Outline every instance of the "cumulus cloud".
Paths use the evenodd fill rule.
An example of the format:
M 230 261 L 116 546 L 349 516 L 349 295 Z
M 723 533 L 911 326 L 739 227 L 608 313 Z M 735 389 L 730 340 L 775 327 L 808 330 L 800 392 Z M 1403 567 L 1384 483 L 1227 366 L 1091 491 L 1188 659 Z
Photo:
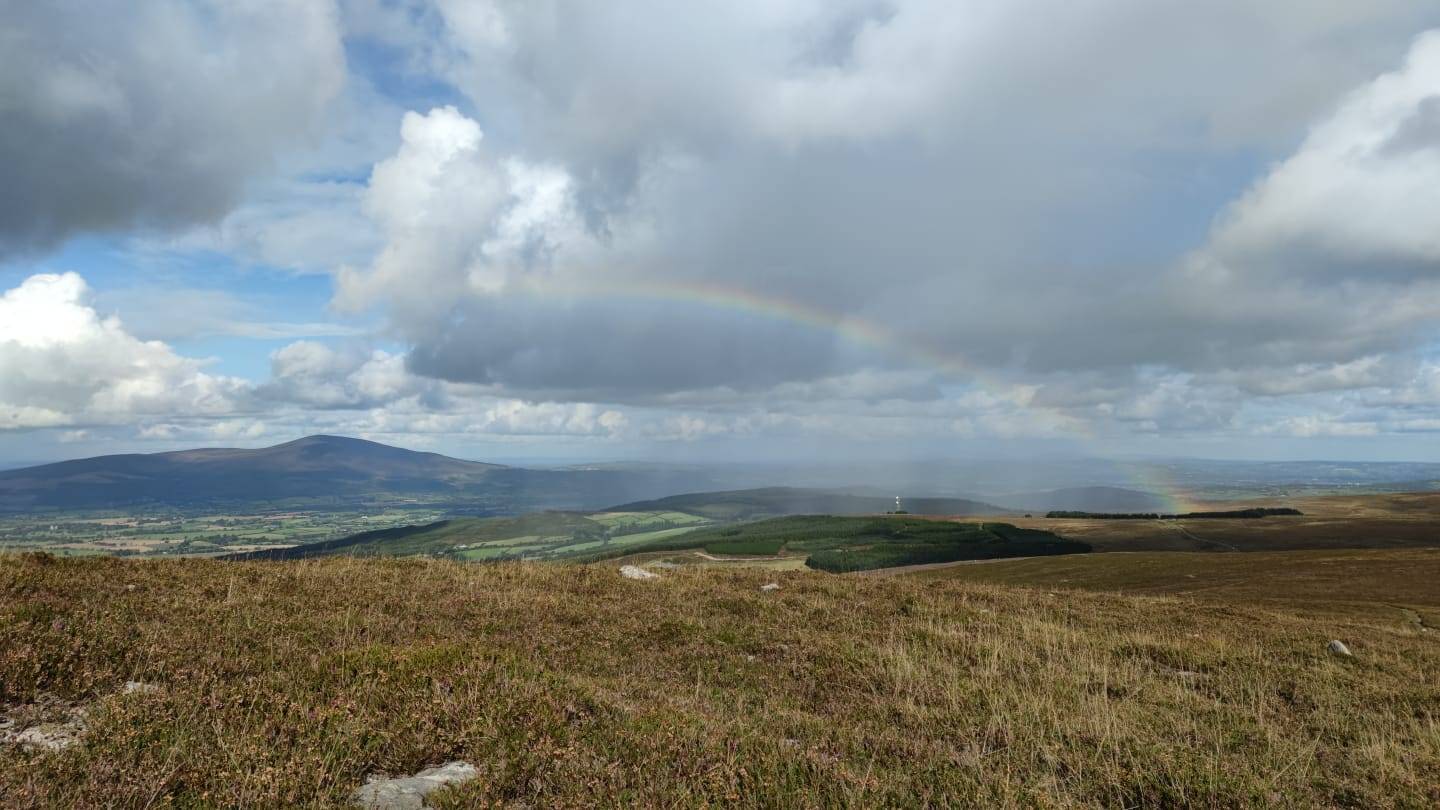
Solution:
M 259 389 L 260 396 L 280 401 L 327 409 L 363 408 L 381 406 L 399 399 L 425 393 L 425 384 L 405 371 L 402 357 L 382 351 L 341 350 L 313 341 L 298 341 L 277 350 L 271 356 L 272 380 Z
M 5 111 L 0 136 L 0 255 L 50 247 L 71 234 L 133 227 L 173 228 L 216 219 L 236 202 L 248 179 L 268 168 L 277 153 L 316 132 L 327 103 L 343 85 L 345 66 L 335 8 L 326 0 L 266 0 L 250 3 L 167 0 L 140 4 L 3 0 L 0 11 L 7 24 L 0 34 L 0 108 Z
M 366 207 L 387 240 L 378 260 L 341 275 L 338 300 L 348 306 L 380 305 L 418 374 L 530 398 L 656 404 L 749 395 L 861 373 L 938 370 L 938 378 L 966 382 L 962 367 L 998 377 L 1155 367 L 1174 373 L 1251 375 L 1292 373 L 1308 380 L 1292 389 L 1345 386 L 1359 377 L 1326 369 L 1413 347 L 1435 320 L 1423 277 L 1364 278 L 1353 263 L 1322 278 L 1307 259 L 1329 252 L 1324 222 L 1304 226 L 1284 252 L 1241 249 L 1240 222 L 1305 218 L 1324 206 L 1304 194 L 1279 194 L 1293 165 L 1314 166 L 1336 196 L 1355 186 L 1374 211 L 1406 205 L 1398 167 L 1426 151 L 1430 36 L 1415 43 L 1408 61 L 1390 74 L 1417 26 L 1440 20 L 1432 6 L 1395 1 L 1379 7 L 1178 3 L 1098 2 L 1046 8 L 1060 23 L 1037 30 L 1029 4 L 966 6 L 916 2 L 737 5 L 643 15 L 644 25 L 614 5 L 557 16 L 547 3 L 464 5 L 441 3 L 417 18 L 435 38 L 415 35 L 427 66 L 456 84 L 499 127 L 497 135 L 454 108 L 406 116 L 399 151 L 374 167 Z M 1316 117 L 1309 140 L 1245 196 L 1243 177 L 1222 178 L 1235 148 L 1272 149 Z M 1225 211 L 1208 245 L 1185 256 L 1173 237 L 1144 233 L 1161 209 L 1172 219 L 1204 222 Z M 1418 245 L 1431 238 L 1429 206 L 1415 206 L 1385 227 Z M 1373 162 L 1355 166 L 1335 157 L 1378 131 Z M 1178 423 L 1217 423 L 1235 409 L 1226 404 Z M 1362 81 L 1338 113 L 1326 110 Z
M 33 275 L 0 298 L 0 428 L 33 428 L 74 424 L 131 422 L 149 415 L 218 415 L 233 411 L 246 386 L 239 380 L 204 373 L 201 362 L 180 356 L 160 341 L 140 341 L 127 332 L 118 319 L 101 317 L 87 302 L 88 288 L 79 275 L 70 273 Z
M 1314 127 L 1297 152 L 1276 167 L 1230 209 L 1215 236 L 1214 250 L 1229 261 L 1253 265 L 1274 259 L 1293 272 L 1357 271 L 1379 277 L 1401 272 L 1408 277 L 1431 275 L 1440 263 L 1440 30 L 1418 37 L 1403 66 L 1352 92 L 1332 115 Z
M 235 252 L 262 263 L 309 271 L 334 268 L 337 308 L 382 315 L 379 343 L 302 341 L 273 352 L 269 379 L 248 384 L 213 421 L 241 434 L 305 421 L 370 435 L 574 435 L 606 440 L 701 441 L 714 436 L 1012 436 L 1266 433 L 1302 436 L 1422 428 L 1431 422 L 1440 253 L 1440 33 L 1440 9 L 1428 0 L 1374 2 L 1118 0 L 954 4 L 934 0 L 749 2 L 691 5 L 345 0 L 338 25 L 326 5 L 271 3 L 265 15 L 217 4 L 211 26 L 177 3 L 152 5 L 117 40 L 87 46 L 112 68 L 76 71 L 67 45 L 46 63 L 40 47 L 66 22 L 82 45 L 98 36 L 70 5 L 54 16 L 19 7 L 0 67 L 43 65 L 47 82 L 10 89 L 28 145 L 50 106 L 80 109 L 100 124 L 86 141 L 71 112 L 60 139 L 13 150 L 12 173 L 57 162 L 45 149 L 70 149 L 95 185 L 126 190 L 120 208 L 41 189 L 33 215 L 0 211 L 0 240 L 38 246 L 82 229 L 214 219 L 273 151 L 301 137 L 332 94 L 336 30 L 381 52 L 394 85 L 453 88 L 375 104 L 364 148 L 346 149 L 342 177 L 297 175 L 256 189 L 217 226 L 176 243 Z M 147 119 L 157 67 L 135 55 L 158 35 L 176 43 L 165 65 L 185 63 L 200 41 L 222 55 L 215 70 L 320 78 L 234 89 L 210 76 L 179 89 L 225 87 Z M 139 142 L 172 154 L 226 155 L 225 164 L 166 161 L 150 186 L 117 184 L 115 165 L 147 167 Z M 72 422 L 77 411 L 14 395 L 12 423 Z M 198 430 L 187 418 L 155 419 L 150 431 Z M 123 106 L 114 108 L 95 83 L 113 74 Z M 196 133 L 215 139 L 212 153 L 189 148 Z M 219 119 L 248 124 L 215 134 Z

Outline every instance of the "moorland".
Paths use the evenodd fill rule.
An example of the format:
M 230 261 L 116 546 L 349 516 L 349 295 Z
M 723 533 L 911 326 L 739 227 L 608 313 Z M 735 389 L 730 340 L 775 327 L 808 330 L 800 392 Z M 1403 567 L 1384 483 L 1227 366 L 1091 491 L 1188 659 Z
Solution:
M 10 553 L 0 553 L 0 795 L 12 806 L 347 806 L 370 778 L 463 761 L 476 777 L 430 795 L 427 806 L 1249 806 L 1436 807 L 1440 791 L 1440 493 L 1307 494 L 1198 504 L 1198 514 L 1036 516 L 974 498 L 905 498 L 905 505 L 930 514 L 892 514 L 894 499 L 870 492 L 773 488 L 692 492 L 593 508 L 490 515 L 416 501 L 307 512 L 213 513 L 214 505 L 139 504 L 106 514 L 10 510 Z M 1148 510 L 1151 496 L 1103 487 L 1035 493 L 1013 502 Z
M 526 806 L 1255 806 L 1433 807 L 1440 798 L 1440 646 L 1426 629 L 1395 615 L 1315 613 L 1301 606 L 1024 587 L 934 576 L 859 577 L 807 571 L 672 569 L 649 581 L 624 580 L 613 566 L 335 558 L 281 562 L 84 559 L 9 554 L 0 560 L 0 701 L 10 722 L 57 722 L 86 710 L 82 741 L 55 752 L 0 745 L 0 792 L 12 806 L 343 806 L 371 774 L 405 774 L 455 759 L 477 765 L 479 778 L 432 795 L 433 807 Z M 1055 565 L 1133 557 L 1120 554 L 1049 558 Z M 1329 639 L 1346 640 L 1349 658 L 1327 652 Z M 1019 563 L 978 563 L 974 571 Z

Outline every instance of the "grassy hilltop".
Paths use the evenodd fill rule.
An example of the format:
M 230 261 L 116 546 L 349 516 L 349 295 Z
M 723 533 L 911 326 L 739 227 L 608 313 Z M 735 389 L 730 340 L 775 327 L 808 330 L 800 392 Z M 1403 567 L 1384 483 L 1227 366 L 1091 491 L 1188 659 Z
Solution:
M 0 795 L 7 806 L 339 806 L 371 772 L 405 773 L 456 758 L 477 764 L 482 777 L 434 798 L 435 806 L 954 806 L 1256 806 L 1434 807 L 1440 800 L 1440 645 L 1420 627 L 1381 615 L 1321 616 L 1298 609 L 1082 592 L 1063 593 L 923 577 L 856 577 L 807 572 L 676 570 L 640 583 L 619 578 L 614 566 L 337 558 L 286 562 L 150 561 L 0 556 L 0 704 L 11 718 L 67 700 L 89 707 L 89 731 L 74 748 L 42 754 L 0 745 Z M 1356 656 L 1345 660 L 1325 653 L 1328 638 L 1346 639 Z M 118 694 L 130 679 L 156 685 L 157 691 Z M 758 586 L 778 576 L 782 590 L 765 594 Z

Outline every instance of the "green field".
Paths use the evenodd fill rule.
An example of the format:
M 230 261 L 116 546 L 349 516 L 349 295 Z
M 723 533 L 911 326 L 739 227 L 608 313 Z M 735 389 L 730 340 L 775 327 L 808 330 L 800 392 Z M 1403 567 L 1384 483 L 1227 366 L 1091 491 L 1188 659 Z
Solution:
M 271 558 L 294 558 L 341 555 L 354 556 L 427 556 L 469 561 L 491 561 L 512 559 L 545 560 L 616 556 L 637 547 L 674 538 L 707 524 L 706 519 L 675 512 L 635 512 L 586 514 L 566 512 L 540 512 L 511 517 L 479 518 L 457 518 L 425 525 L 402 527 L 365 533 L 318 544 L 259 552 L 255 555 Z
M 34 514 L 0 514 L 0 552 L 41 550 L 64 556 L 112 555 L 117 556 L 207 556 L 329 540 L 372 530 L 433 522 L 443 515 L 436 509 L 379 508 L 341 511 L 301 511 L 277 509 L 253 513 L 211 513 L 176 510 L 143 510 L 131 512 L 57 512 Z
M 592 520 L 602 524 L 614 535 L 648 532 L 667 529 L 704 525 L 711 522 L 706 518 L 684 512 L 672 511 L 637 511 L 595 513 L 587 516 Z

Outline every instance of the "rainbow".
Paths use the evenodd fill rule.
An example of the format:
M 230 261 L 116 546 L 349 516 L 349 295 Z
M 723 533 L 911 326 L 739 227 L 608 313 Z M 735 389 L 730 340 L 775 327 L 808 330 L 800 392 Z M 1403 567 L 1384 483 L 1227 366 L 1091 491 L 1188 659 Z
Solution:
M 871 320 L 834 312 L 784 298 L 761 295 L 744 289 L 696 281 L 679 282 L 647 280 L 644 284 L 610 283 L 602 286 L 572 283 L 529 283 L 520 287 L 522 291 L 543 296 L 557 295 L 574 297 L 661 301 L 700 305 L 715 309 L 740 312 L 779 321 L 797 324 L 837 335 L 855 344 L 888 353 L 899 355 L 919 364 L 948 375 L 972 379 L 977 378 L 978 370 L 961 356 L 934 350 L 916 343 Z
M 661 301 L 700 305 L 721 310 L 740 312 L 829 332 L 859 346 L 894 355 L 958 381 L 965 382 L 1013 401 L 1006 393 L 1006 384 L 987 375 L 984 371 L 959 354 L 940 351 L 914 341 L 870 319 L 831 312 L 815 306 L 778 297 L 762 295 L 745 289 L 698 281 L 647 280 L 643 283 L 607 283 L 603 285 L 572 282 L 532 281 L 512 286 L 512 290 L 543 297 L 563 297 Z M 1195 511 L 1199 506 L 1160 464 L 1114 461 L 1132 487 L 1159 496 L 1167 502 L 1166 511 L 1176 513 Z M 1094 434 L 1078 420 L 1053 408 L 1023 403 L 1024 408 L 1050 416 L 1054 424 L 1068 427 L 1071 435 L 1084 441 L 1097 458 L 1107 456 Z
M 829 332 L 862 347 L 897 356 L 954 380 L 963 381 L 1014 402 L 1004 382 L 993 378 L 961 355 L 939 351 L 914 341 L 872 320 L 831 312 L 815 306 L 778 297 L 762 295 L 746 289 L 696 281 L 647 280 L 643 283 L 608 283 L 604 285 L 531 281 L 518 286 L 518 291 L 540 296 L 663 301 L 699 305 L 721 310 L 734 311 Z M 1116 466 L 1125 476 L 1129 486 L 1165 499 L 1165 511 L 1178 514 L 1203 508 L 1179 485 L 1162 464 L 1113 460 Z M 1108 457 L 1097 436 L 1078 420 L 1053 408 L 1031 404 L 1021 404 L 1026 409 L 1051 416 L 1051 423 L 1068 427 L 1071 435 L 1083 441 L 1096 458 Z
M 1126 476 L 1133 488 L 1158 496 L 1166 501 L 1163 512 L 1178 514 L 1203 510 L 1205 506 L 1195 501 L 1189 493 L 1177 483 L 1163 464 L 1152 462 L 1117 462 L 1117 466 Z

